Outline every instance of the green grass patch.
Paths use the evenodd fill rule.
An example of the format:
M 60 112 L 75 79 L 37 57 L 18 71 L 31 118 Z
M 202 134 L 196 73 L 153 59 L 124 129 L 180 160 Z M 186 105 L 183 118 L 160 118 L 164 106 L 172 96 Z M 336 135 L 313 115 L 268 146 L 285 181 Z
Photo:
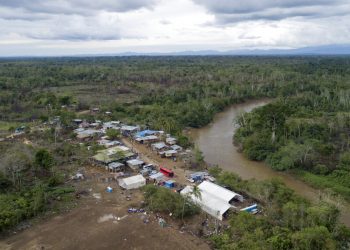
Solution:
M 0 131 L 8 131 L 11 127 L 16 128 L 22 125 L 23 125 L 23 124 L 16 122 L 10 122 L 4 121 L 0 121 Z
M 345 198 L 346 200 L 350 201 L 350 188 L 341 184 L 341 182 L 334 177 L 333 176 L 323 175 L 316 175 L 305 171 L 299 170 L 301 171 L 295 171 L 296 174 L 303 180 L 314 187 L 322 189 L 329 189 L 339 194 Z

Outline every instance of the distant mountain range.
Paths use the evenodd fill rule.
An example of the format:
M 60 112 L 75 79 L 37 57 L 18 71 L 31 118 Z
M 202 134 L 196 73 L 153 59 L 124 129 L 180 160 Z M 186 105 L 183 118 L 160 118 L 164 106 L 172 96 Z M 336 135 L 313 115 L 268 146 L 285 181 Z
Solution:
M 327 45 L 319 46 L 307 47 L 292 49 L 252 49 L 230 50 L 226 51 L 210 50 L 186 51 L 172 52 L 134 52 L 112 53 L 86 54 L 82 54 L 55 56 L 14 56 L 9 58 L 32 58 L 55 57 L 98 57 L 121 56 L 330 56 L 334 55 L 339 56 L 350 56 L 350 44 L 343 44 L 341 45 Z M 6 56 L 4 57 L 0 55 L 0 58 L 6 58 Z
M 209 56 L 213 55 L 224 56 L 228 56 L 232 55 L 241 56 L 278 56 L 288 55 L 292 56 L 299 55 L 350 55 L 350 45 L 326 45 L 322 46 L 306 47 L 294 49 L 252 49 L 236 50 L 222 51 L 210 50 L 188 51 L 157 53 L 147 53 L 129 52 L 114 54 L 110 54 L 110 56 Z

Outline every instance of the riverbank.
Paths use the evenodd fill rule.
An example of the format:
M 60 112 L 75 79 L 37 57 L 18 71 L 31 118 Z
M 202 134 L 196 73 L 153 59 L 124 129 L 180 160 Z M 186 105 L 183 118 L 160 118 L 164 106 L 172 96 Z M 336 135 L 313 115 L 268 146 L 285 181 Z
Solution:
M 190 130 L 188 134 L 203 153 L 206 162 L 210 165 L 219 165 L 222 169 L 236 173 L 244 179 L 253 179 L 262 180 L 274 178 L 279 178 L 290 188 L 294 190 L 298 194 L 316 203 L 322 197 L 323 191 L 312 187 L 294 175 L 284 172 L 278 172 L 273 170 L 263 162 L 258 162 L 249 160 L 242 154 L 238 152 L 238 148 L 232 143 L 232 139 L 234 132 L 233 120 L 239 115 L 244 112 L 248 112 L 257 107 L 267 104 L 269 100 L 255 100 L 231 106 L 215 116 L 213 122 L 203 128 Z M 339 206 L 341 213 L 341 222 L 350 227 L 350 204 L 346 202 Z M 339 205 L 338 200 L 333 202 Z M 327 200 L 333 200 L 327 196 Z

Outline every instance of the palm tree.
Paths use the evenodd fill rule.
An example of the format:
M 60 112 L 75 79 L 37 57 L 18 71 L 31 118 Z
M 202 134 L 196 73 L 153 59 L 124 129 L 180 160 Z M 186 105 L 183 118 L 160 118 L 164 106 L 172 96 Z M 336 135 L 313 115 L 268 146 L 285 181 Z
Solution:
M 202 199 L 201 194 L 201 192 L 198 186 L 193 186 L 193 188 L 190 194 L 197 198 L 201 200 Z
M 185 207 L 185 205 L 190 196 L 192 195 L 198 199 L 202 200 L 201 193 L 201 192 L 199 188 L 196 185 L 192 187 L 192 191 L 184 195 L 182 211 L 182 221 L 183 219 Z

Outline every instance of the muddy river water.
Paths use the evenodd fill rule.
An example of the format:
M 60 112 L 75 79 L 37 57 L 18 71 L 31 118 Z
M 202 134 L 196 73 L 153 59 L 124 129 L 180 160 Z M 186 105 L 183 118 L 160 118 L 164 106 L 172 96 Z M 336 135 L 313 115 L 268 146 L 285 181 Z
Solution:
M 203 153 L 206 162 L 210 164 L 217 164 L 223 169 L 227 171 L 231 171 L 236 173 L 244 179 L 254 178 L 258 180 L 262 180 L 277 177 L 283 180 L 286 185 L 291 188 L 297 193 L 302 196 L 313 201 L 316 201 L 322 191 L 315 189 L 287 173 L 274 171 L 262 162 L 251 161 L 244 157 L 241 153 L 237 152 L 237 148 L 232 144 L 232 137 L 234 133 L 234 119 L 243 112 L 248 112 L 257 107 L 267 104 L 268 100 L 262 100 L 258 101 L 251 101 L 241 104 L 234 105 L 228 108 L 224 111 L 216 115 L 212 123 L 200 129 L 194 129 L 190 131 L 190 135 L 196 144 Z M 345 224 L 350 227 L 350 204 L 345 204 L 341 209 L 341 221 Z

